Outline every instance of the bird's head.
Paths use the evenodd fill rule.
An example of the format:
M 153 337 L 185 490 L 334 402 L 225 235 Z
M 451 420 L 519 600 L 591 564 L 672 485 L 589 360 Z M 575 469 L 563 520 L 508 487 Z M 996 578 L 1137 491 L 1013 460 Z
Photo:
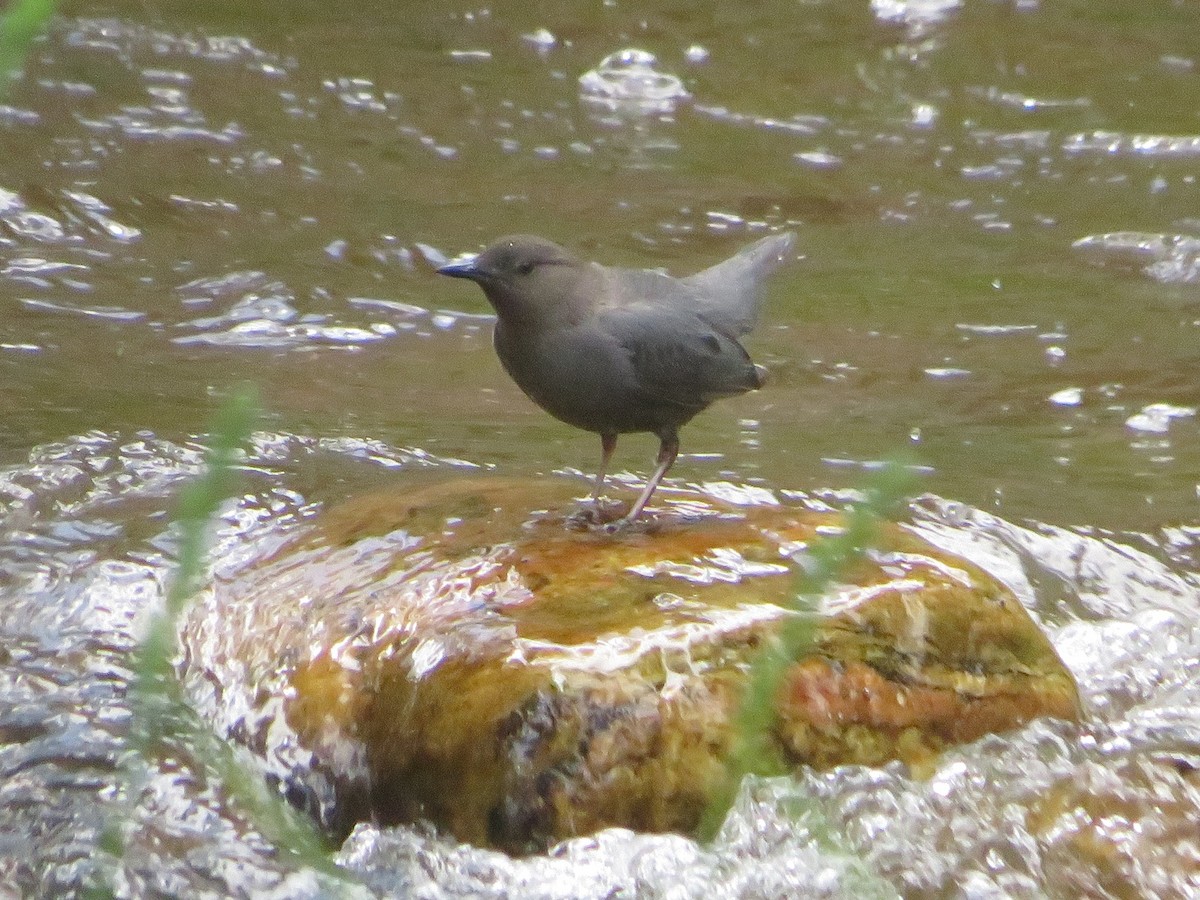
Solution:
M 475 257 L 443 266 L 437 270 L 439 274 L 472 280 L 478 283 L 502 320 L 513 323 L 548 323 L 566 311 L 563 307 L 571 302 L 586 266 L 566 250 L 553 242 L 536 236 L 514 235 L 497 240 Z

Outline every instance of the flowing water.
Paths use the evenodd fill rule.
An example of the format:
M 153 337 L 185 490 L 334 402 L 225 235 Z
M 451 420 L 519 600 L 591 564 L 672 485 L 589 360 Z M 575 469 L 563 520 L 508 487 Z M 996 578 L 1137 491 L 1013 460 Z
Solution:
M 926 780 L 897 769 L 847 769 L 757 785 L 714 844 L 612 831 L 524 861 L 453 845 L 419 830 L 359 828 L 337 858 L 375 896 L 686 897 L 862 896 L 869 869 L 910 897 L 1183 897 L 1200 893 L 1200 687 L 1200 515 L 1200 6 L 1188 2 L 939 0 L 849 2 L 516 4 L 141 3 L 66 2 L 0 109 L 0 897 L 71 895 L 101 863 L 96 844 L 117 800 L 131 650 L 172 569 L 176 492 L 199 470 L 209 415 L 237 381 L 258 384 L 265 408 L 240 496 L 226 505 L 217 536 L 219 572 L 259 559 L 327 505 L 423 472 L 451 479 L 467 469 L 579 481 L 598 461 L 598 440 L 551 421 L 508 382 L 490 349 L 490 312 L 477 289 L 433 274 L 438 263 L 508 232 L 538 232 L 603 262 L 693 272 L 770 229 L 796 229 L 802 258 L 776 278 L 750 350 L 772 373 L 763 391 L 720 403 L 685 429 L 675 478 L 815 494 L 856 486 L 879 459 L 906 448 L 921 462 L 927 497 L 911 509 L 911 527 L 1002 577 L 1042 622 L 1079 682 L 1090 716 L 1082 727 L 1046 721 L 951 753 Z M 151 772 L 115 888 L 132 896 L 320 896 L 334 889 L 322 877 L 276 854 L 184 748 Z M 653 462 L 652 439 L 622 440 L 616 466 L 644 477 Z M 835 833 L 790 814 L 799 796 L 816 799 Z

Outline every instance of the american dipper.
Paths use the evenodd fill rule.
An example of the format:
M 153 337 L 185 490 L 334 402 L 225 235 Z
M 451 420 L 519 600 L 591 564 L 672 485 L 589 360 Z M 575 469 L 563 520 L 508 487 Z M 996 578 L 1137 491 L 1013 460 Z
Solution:
M 717 399 L 760 388 L 766 371 L 753 363 L 737 338 L 753 328 L 765 278 L 790 258 L 796 235 L 784 233 L 762 238 L 721 263 L 682 279 L 660 271 L 621 269 L 585 262 L 545 238 L 523 235 L 502 237 L 472 259 L 441 266 L 438 273 L 478 282 L 497 314 L 493 345 L 505 369 L 526 395 L 560 421 L 601 435 L 602 457 L 592 497 L 598 503 L 619 433 L 652 432 L 661 440 L 656 469 L 623 522 L 635 520 L 676 458 L 679 448 L 678 429 Z

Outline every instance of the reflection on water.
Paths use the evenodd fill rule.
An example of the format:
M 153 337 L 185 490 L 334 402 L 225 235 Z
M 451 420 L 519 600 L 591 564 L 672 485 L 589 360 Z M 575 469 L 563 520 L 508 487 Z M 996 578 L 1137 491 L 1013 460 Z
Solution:
M 603 262 L 696 271 L 765 229 L 798 229 L 803 260 L 775 285 L 752 351 L 772 370 L 768 387 L 697 419 L 675 475 L 740 491 L 844 488 L 900 444 L 915 448 L 937 496 L 914 511 L 912 527 L 1004 578 L 1050 630 L 1094 714 L 1078 731 L 1047 722 L 955 752 L 925 781 L 898 770 L 846 770 L 761 786 L 711 850 L 679 838 L 609 834 L 565 846 L 556 857 L 513 863 L 415 833 L 359 829 L 341 858 L 383 894 L 441 884 L 479 895 L 601 896 L 616 886 L 644 895 L 700 896 L 716 885 L 743 896 L 850 894 L 855 869 L 783 814 L 792 793 L 815 794 L 852 849 L 909 896 L 1184 895 L 1197 891 L 1194 836 L 1179 824 L 1195 818 L 1197 602 L 1197 341 L 1199 9 L 1189 5 L 907 2 L 599 5 L 569 10 L 503 2 L 486 7 L 218 4 L 162 7 L 76 3 L 36 48 L 0 110 L 5 162 L 0 181 L 0 597 L 0 881 L 37 897 L 66 894 L 92 870 L 127 715 L 128 653 L 170 567 L 172 496 L 197 469 L 208 408 L 233 379 L 260 383 L 271 417 L 247 466 L 247 493 L 224 510 L 216 565 L 233 568 L 264 555 L 324 507 L 385 479 L 472 465 L 514 474 L 550 473 L 578 460 L 581 439 L 526 404 L 494 362 L 487 311 L 432 276 L 440 262 L 507 232 L 541 232 Z M 279 862 L 183 749 L 151 779 L 123 889 L 132 894 L 319 896 L 320 882 Z M 632 116 L 589 101 L 616 65 L 641 67 L 615 84 L 649 91 L 658 107 Z M 641 466 L 640 448 L 617 464 Z

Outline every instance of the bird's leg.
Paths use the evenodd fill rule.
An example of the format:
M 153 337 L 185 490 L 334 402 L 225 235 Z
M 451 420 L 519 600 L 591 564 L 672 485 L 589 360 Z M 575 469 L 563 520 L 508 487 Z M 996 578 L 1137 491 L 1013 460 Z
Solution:
M 660 436 L 661 443 L 657 459 L 658 464 L 657 468 L 628 514 L 624 518 L 624 522 L 631 522 L 640 514 L 664 476 L 676 459 L 679 448 L 679 440 L 677 434 L 671 432 Z
M 599 467 L 592 496 L 593 504 L 599 509 L 601 495 L 603 490 L 605 478 L 611 458 L 615 450 L 617 442 L 617 433 L 603 432 L 601 436 L 602 446 L 602 456 Z

